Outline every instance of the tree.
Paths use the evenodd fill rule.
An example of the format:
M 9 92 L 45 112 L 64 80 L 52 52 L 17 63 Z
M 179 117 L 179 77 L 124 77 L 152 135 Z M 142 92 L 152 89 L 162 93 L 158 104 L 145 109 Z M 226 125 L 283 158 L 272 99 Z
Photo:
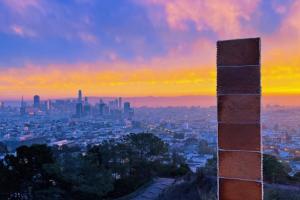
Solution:
M 108 170 L 104 169 L 100 169 L 84 157 L 78 157 L 68 161 L 68 165 L 65 165 L 65 167 L 62 171 L 62 176 L 66 181 L 70 181 L 72 184 L 72 192 L 75 199 L 97 199 L 101 198 L 106 194 L 113 189 L 113 183 L 112 174 Z M 83 198 L 77 198 L 77 196 L 81 196 Z
M 285 166 L 277 160 L 277 158 L 271 155 L 264 154 L 263 159 L 263 165 L 264 181 L 271 183 L 285 183 L 289 181 L 288 168 Z
M 264 200 L 298 200 L 300 199 L 300 195 L 298 190 L 296 189 L 290 189 L 288 188 L 284 189 L 279 187 L 273 186 L 268 186 L 264 188 Z
M 5 194 L 7 195 L 11 193 L 20 189 L 20 182 L 21 184 L 20 177 L 21 175 L 14 170 L 12 168 L 11 171 L 3 159 L 1 162 L 0 160 L 0 194 Z M 7 156 L 6 159 L 9 157 L 12 157 L 11 159 L 15 158 L 14 157 L 15 156 Z
M 217 158 L 216 153 L 211 159 L 207 160 L 207 162 L 204 168 L 203 169 L 204 173 L 208 176 L 217 176 Z
M 63 200 L 61 199 L 67 200 L 71 200 L 72 198 L 66 194 L 66 192 L 59 188 L 55 187 L 50 187 L 40 190 L 34 191 L 33 198 L 35 200 Z
M 54 179 L 59 188 L 66 191 L 73 199 L 100 199 L 110 191 L 113 189 L 113 184 L 112 173 L 108 170 L 97 165 L 89 156 L 75 155 L 71 152 L 68 153 L 64 152 L 59 161 L 54 164 L 46 165 L 45 169 L 48 175 Z
M 43 186 L 45 181 L 43 178 L 44 171 L 43 170 L 43 165 L 49 163 L 53 163 L 54 161 L 52 157 L 51 149 L 45 145 L 32 145 L 31 147 L 23 146 L 19 147 L 16 152 L 16 156 L 12 155 L 6 155 L 3 161 L 1 161 L 0 168 L 0 178 L 1 176 L 0 185 L 0 192 L 9 195 L 13 195 L 18 193 L 22 196 L 27 194 L 30 190 L 34 190 Z
M 155 159 L 155 157 L 163 156 L 164 154 L 168 152 L 168 148 L 167 144 L 162 141 L 161 139 L 154 135 L 150 133 L 142 133 L 138 134 L 130 134 L 124 137 L 124 143 L 128 144 L 131 148 L 133 152 L 137 155 L 139 159 L 144 160 L 151 160 Z
M 99 145 L 89 147 L 86 154 L 81 154 L 80 149 L 66 146 L 60 147 L 49 147 L 45 145 L 22 146 L 17 149 L 16 156 L 12 155 L 7 155 L 4 160 L 0 161 L 0 193 L 6 195 L 5 198 L 17 194 L 40 200 L 57 199 L 75 200 L 92 199 L 109 199 L 122 196 L 132 192 L 149 181 L 154 177 L 158 175 L 162 175 L 174 177 L 186 174 L 189 170 L 183 158 L 177 154 L 170 154 L 168 147 L 160 138 L 148 133 L 143 133 L 139 134 L 132 134 L 125 136 L 119 140 L 115 140 L 105 141 Z
M 139 187 L 148 182 L 156 175 L 171 176 L 175 176 L 185 174 L 189 169 L 182 158 L 177 156 L 170 157 L 169 152 L 168 145 L 155 135 L 148 133 L 142 133 L 138 134 L 130 134 L 124 137 L 119 141 L 109 140 L 111 141 L 105 141 L 101 144 L 90 148 L 87 153 L 87 158 L 100 168 L 106 169 L 111 171 L 115 179 L 114 182 L 114 190 L 107 195 L 111 198 L 119 197 L 134 191 Z
M 204 140 L 200 140 L 198 146 L 198 152 L 201 154 L 209 154 L 213 152 L 213 150 L 210 146 L 209 148 L 208 142 Z
M 293 178 L 298 182 L 300 183 L 300 172 L 297 172 L 294 176 Z

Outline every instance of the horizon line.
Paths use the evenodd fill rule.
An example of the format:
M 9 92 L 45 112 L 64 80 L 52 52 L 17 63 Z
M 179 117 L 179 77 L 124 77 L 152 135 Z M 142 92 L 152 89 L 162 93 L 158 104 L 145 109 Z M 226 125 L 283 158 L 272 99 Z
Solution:
M 190 97 L 216 97 L 216 95 L 208 94 L 192 94 L 188 95 L 155 95 L 135 96 L 125 96 L 117 95 L 111 96 L 113 95 L 108 96 L 94 95 L 83 95 L 84 97 L 93 98 L 115 98 L 119 97 L 126 98 L 171 98 Z M 20 97 L 18 98 L 7 98 L 0 97 L 0 101 L 17 101 L 21 99 L 23 96 L 24 100 L 28 100 L 32 99 L 34 95 L 38 95 L 42 98 L 41 99 L 49 100 L 64 99 L 75 99 L 77 98 L 75 94 L 73 97 L 68 96 L 56 97 L 47 97 L 43 98 L 43 96 L 38 94 L 35 94 L 30 97 L 24 95 L 20 95 Z M 261 96 L 264 97 L 289 97 L 294 97 L 299 96 L 300 98 L 300 93 L 293 94 L 283 93 L 271 93 L 263 94 L 262 92 Z

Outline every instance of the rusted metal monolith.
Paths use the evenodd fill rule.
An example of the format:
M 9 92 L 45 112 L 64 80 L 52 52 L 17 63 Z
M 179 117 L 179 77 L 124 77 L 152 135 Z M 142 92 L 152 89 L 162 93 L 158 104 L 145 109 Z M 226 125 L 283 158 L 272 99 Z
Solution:
M 218 196 L 220 200 L 259 200 L 263 198 L 262 173 L 262 154 L 260 117 L 261 113 L 261 85 L 260 62 L 260 38 L 251 38 L 249 39 L 243 39 L 220 41 L 217 42 L 217 93 L 218 115 Z

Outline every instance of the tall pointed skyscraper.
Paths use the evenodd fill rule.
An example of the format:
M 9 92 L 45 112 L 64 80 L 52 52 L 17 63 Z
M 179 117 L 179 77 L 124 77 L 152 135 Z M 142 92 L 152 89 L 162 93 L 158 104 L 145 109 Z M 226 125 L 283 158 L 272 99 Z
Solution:
M 82 91 L 80 89 L 78 92 L 78 102 L 82 102 Z
M 82 92 L 80 89 L 78 92 L 78 97 L 76 105 L 76 115 L 77 117 L 81 117 L 83 114 L 83 105 L 82 96 Z

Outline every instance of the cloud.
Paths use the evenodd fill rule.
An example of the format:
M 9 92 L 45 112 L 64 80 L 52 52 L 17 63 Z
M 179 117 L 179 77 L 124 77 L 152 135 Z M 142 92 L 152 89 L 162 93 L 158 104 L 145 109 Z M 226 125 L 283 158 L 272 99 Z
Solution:
M 10 27 L 12 32 L 17 35 L 23 37 L 35 37 L 36 35 L 36 33 L 34 31 L 30 30 L 27 29 L 21 26 L 17 25 L 13 25 Z
M 61 1 L 31 0 L 3 0 L 0 4 L 0 8 L 4 10 L 0 15 L 0 17 L 7 19 L 5 20 L 0 20 L 0 32 L 9 33 L 25 38 L 30 38 L 34 37 L 39 38 L 46 38 L 53 37 L 62 38 L 68 40 L 80 40 L 89 43 L 95 43 L 97 39 L 95 35 L 90 32 L 93 23 L 90 18 L 88 12 L 78 12 L 78 8 L 84 8 L 90 6 L 90 4 L 77 3 L 65 4 Z
M 283 66 L 287 65 L 295 67 L 300 67 L 300 59 L 297 52 L 300 52 L 300 22 L 299 24 L 300 16 L 300 1 L 295 1 L 287 8 L 289 11 L 283 18 L 279 27 L 277 31 L 271 35 L 265 36 L 264 38 L 265 42 L 264 44 L 265 48 L 264 52 L 266 57 L 266 61 L 269 65 L 274 66 L 282 65 Z
M 167 22 L 170 27 L 174 29 L 181 30 L 187 30 L 191 22 L 195 25 L 196 29 L 199 31 L 211 30 L 221 36 L 231 36 L 235 35 L 237 36 L 243 33 L 248 31 L 249 27 L 246 26 L 247 22 L 250 22 L 260 0 L 224 0 L 220 2 L 219 0 L 171 0 L 167 1 L 163 0 L 146 0 L 142 2 L 148 6 L 159 5 L 163 7 L 165 12 Z
M 78 0 L 68 4 L 61 1 L 28 0 L 18 4 L 16 0 L 4 0 L 0 4 L 0 31 L 20 37 L 16 42 L 25 41 L 21 46 L 15 45 L 8 60 L 20 60 L 19 68 L 2 62 L 0 78 L 0 91 L 1 95 L 39 93 L 44 96 L 56 97 L 60 96 L 72 96 L 79 87 L 85 90 L 90 95 L 123 95 L 127 96 L 215 94 L 215 82 L 216 74 L 215 57 L 216 51 L 215 42 L 219 39 L 262 36 L 263 80 L 263 90 L 264 94 L 275 93 L 300 93 L 300 73 L 299 69 L 300 63 L 300 1 L 291 1 L 287 4 L 277 1 L 273 1 L 268 4 L 262 4 L 262 0 L 161 0 L 133 0 L 136 4 L 112 4 L 108 0 L 105 4 L 90 0 Z M 259 22 L 262 18 L 266 20 L 262 24 L 269 28 L 268 23 L 272 23 L 272 31 L 261 31 Z M 273 22 L 273 16 L 279 17 L 279 21 Z M 103 13 L 99 16 L 96 12 L 100 8 Z M 1 54 L 3 59 L 9 54 Z M 7 10 L 2 8 L 5 2 Z M 41 39 L 33 42 L 33 47 L 30 42 L 37 39 Z M 6 52 L 8 48 L 3 48 L 2 52 Z M 264 6 L 269 6 L 266 11 Z M 4 15 L 9 16 L 4 20 Z
M 299 37 L 300 36 L 300 25 L 299 21 L 300 17 L 300 1 L 294 1 L 294 2 L 290 7 L 289 12 L 284 21 L 282 24 L 280 32 L 281 31 L 286 33 L 296 31 L 296 33 Z
M 43 0 L 27 0 L 23 1 L 15 0 L 3 0 L 3 3 L 7 6 L 13 11 L 18 13 L 21 14 L 27 13 L 28 9 L 33 8 L 37 9 L 39 11 L 43 11 L 44 9 L 42 5 Z
M 294 1 L 288 5 L 284 5 L 285 14 L 281 13 L 282 17 L 281 22 L 277 30 L 269 35 L 263 35 L 262 44 L 262 69 L 263 91 L 270 94 L 300 94 L 300 59 L 299 55 L 300 49 L 300 26 L 299 22 L 300 18 L 300 1 Z
M 286 6 L 281 4 L 277 4 L 273 3 L 272 6 L 276 13 L 280 14 L 284 14 L 288 11 L 287 10 Z

